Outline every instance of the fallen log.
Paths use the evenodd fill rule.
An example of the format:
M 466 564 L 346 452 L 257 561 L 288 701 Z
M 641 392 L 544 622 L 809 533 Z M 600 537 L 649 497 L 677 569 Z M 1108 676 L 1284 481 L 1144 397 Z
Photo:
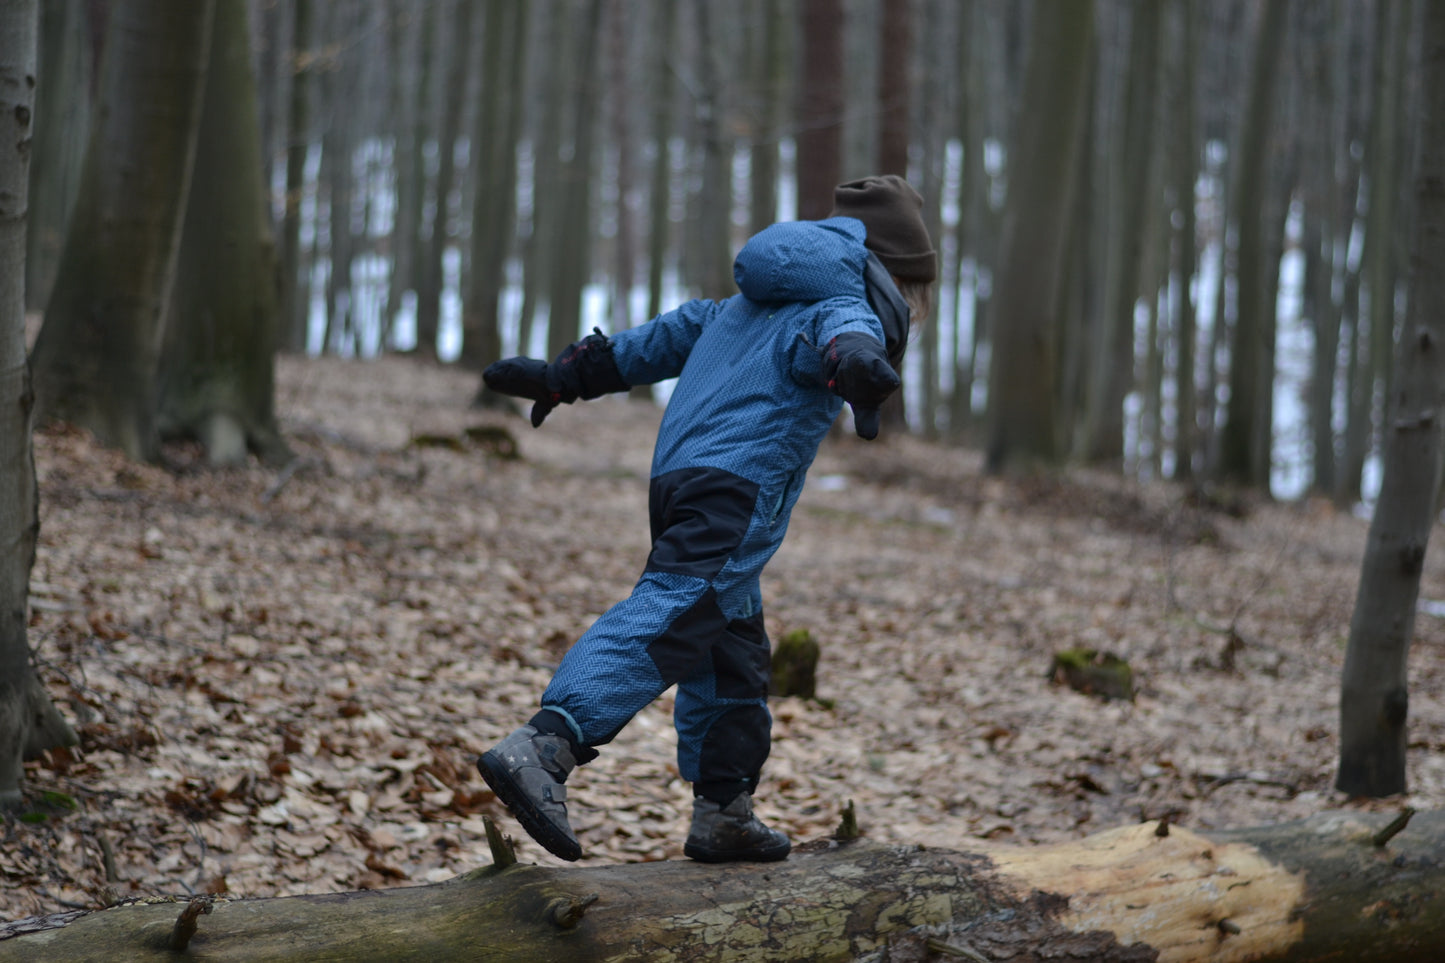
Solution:
M 1413 961 L 1445 959 L 1445 813 L 1420 814 L 1404 828 L 1388 816 L 1335 812 L 1284 825 L 1206 833 L 1151 822 L 1045 847 L 981 844 L 966 851 L 829 840 L 804 845 L 783 863 L 718 866 L 679 861 L 590 867 L 491 866 L 441 884 L 387 890 L 278 898 L 131 904 L 91 913 L 57 928 L 0 940 L 0 963 L 39 961 L 430 961 L 724 961 L 739 960 L 874 961 L 972 960 L 1215 961 Z

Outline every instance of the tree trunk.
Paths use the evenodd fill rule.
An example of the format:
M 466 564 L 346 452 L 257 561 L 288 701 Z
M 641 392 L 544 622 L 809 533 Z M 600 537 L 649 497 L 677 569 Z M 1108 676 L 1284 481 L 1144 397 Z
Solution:
M 290 98 L 287 123 L 285 193 L 280 242 L 278 295 L 286 348 L 293 353 L 302 353 L 308 348 L 309 278 L 303 276 L 300 238 L 302 198 L 305 188 L 305 167 L 310 144 L 310 110 L 313 86 L 310 49 L 313 0 L 293 0 L 293 27 L 290 53 L 291 75 Z
M 751 149 L 749 234 L 756 233 L 779 219 L 778 206 L 779 184 L 779 145 L 784 124 L 783 104 L 787 102 L 789 86 L 789 46 L 791 20 L 782 0 L 761 0 L 758 31 L 763 35 L 749 45 L 754 59 L 753 75 L 747 82 L 752 86 L 755 118 L 753 143 Z
M 987 453 L 988 470 L 1056 464 L 1063 455 L 1056 389 L 1058 352 L 1055 312 L 1066 263 L 1066 246 L 1074 204 L 1077 162 L 1086 112 L 1087 77 L 1094 34 L 1094 3 L 1055 0 L 1038 6 L 1034 12 L 1022 111 L 1010 164 L 1008 210 L 998 268 L 994 346 L 989 385 L 991 427 Z
M 165 324 L 165 343 L 159 371 L 159 426 L 162 436 L 194 437 L 203 442 L 212 465 L 241 464 L 251 452 L 272 463 L 283 463 L 290 455 L 276 423 L 274 411 L 274 362 L 279 333 L 278 301 L 274 281 L 274 250 L 262 176 L 260 131 L 248 40 L 247 0 L 216 0 L 206 91 L 174 285 Z
M 1177 402 L 1174 477 L 1180 480 L 1192 480 L 1197 436 L 1196 311 L 1203 278 L 1196 279 L 1198 264 L 1195 186 L 1199 159 L 1196 100 L 1197 49 L 1198 41 L 1196 0 L 1180 0 L 1175 6 L 1179 18 L 1178 79 L 1174 91 L 1177 118 L 1172 172 L 1176 194 L 1176 204 L 1181 214 L 1180 225 L 1175 235 L 1177 272 L 1176 365 L 1175 377 Z
M 67 421 L 91 430 L 100 441 L 142 461 L 157 455 L 155 380 L 162 338 L 160 319 L 172 278 L 199 117 L 212 8 L 209 0 L 179 4 L 166 0 L 138 0 L 111 9 L 99 105 L 87 152 L 86 167 L 47 316 L 33 352 L 38 418 Z
M 548 335 L 548 357 L 555 357 L 581 335 L 582 300 L 590 265 L 592 191 L 591 186 L 593 146 L 596 132 L 597 76 L 601 0 L 584 0 L 586 8 L 577 14 L 566 50 L 576 66 L 568 94 L 572 101 L 571 154 L 562 162 L 556 188 L 562 196 L 558 226 L 565 225 L 556 235 L 558 264 L 551 287 Z M 560 15 L 569 16 L 574 12 L 569 10 Z
M 1399 158 L 1401 137 L 1396 121 L 1405 56 L 1406 4 L 1395 0 L 1382 0 L 1376 10 L 1376 77 L 1365 165 L 1368 200 L 1360 268 L 1365 287 L 1364 315 L 1369 329 L 1368 365 L 1361 383 L 1365 398 L 1390 398 L 1390 369 L 1395 356 L 1396 238 Z M 1378 420 L 1373 416 L 1377 407 L 1372 402 L 1363 407 L 1368 424 L 1379 424 L 1382 436 L 1384 412 Z
M 325 326 L 320 349 L 344 354 L 354 342 L 353 334 L 357 321 L 356 299 L 352 290 L 351 270 L 356 247 L 353 225 L 354 162 L 361 108 L 361 52 L 353 42 L 340 45 L 323 79 L 321 100 L 329 117 L 322 134 L 321 177 L 326 195 L 328 264 L 325 287 Z M 364 12 L 357 0 L 332 0 L 327 6 L 327 38 L 360 35 Z M 464 33 L 456 41 L 465 44 Z M 318 200 L 324 189 L 318 184 Z
M 670 235 L 671 173 L 670 150 L 674 121 L 674 108 L 676 85 L 668 58 L 677 33 L 676 18 L 677 4 L 672 0 L 655 0 L 653 14 L 652 59 L 648 65 L 651 84 L 651 136 L 653 151 L 649 193 L 648 260 L 648 296 L 647 319 L 656 318 L 662 311 L 663 281 L 667 263 Z M 629 391 L 629 399 L 643 403 L 652 403 L 653 397 L 652 385 L 636 385 Z
M 843 10 L 841 0 L 804 0 L 802 6 L 803 32 L 796 163 L 799 219 L 814 220 L 827 217 L 833 207 L 833 190 L 841 179 L 844 71 L 843 54 Z
M 1231 343 L 1227 418 L 1221 433 L 1219 473 L 1223 479 L 1268 491 L 1270 467 L 1267 450 L 1262 459 L 1257 442 L 1258 423 L 1265 400 L 1261 395 L 1262 371 L 1273 355 L 1273 345 L 1265 343 L 1273 330 L 1274 305 L 1267 300 L 1267 247 L 1264 219 L 1265 192 L 1269 184 L 1268 159 L 1277 75 L 1287 20 L 1288 0 L 1262 4 L 1250 78 L 1249 101 L 1236 145 L 1240 160 L 1232 165 L 1237 188 L 1230 190 L 1231 220 L 1237 227 L 1239 239 L 1237 281 L 1238 300 L 1235 329 Z
M 32 393 L 26 355 L 24 288 L 29 155 L 35 88 L 38 9 L 36 0 L 5 0 L 0 3 L 0 137 L 0 269 L 0 808 L 19 802 L 23 760 L 49 748 L 76 743 L 75 734 L 56 711 L 34 673 L 28 641 L 28 588 L 39 528 L 37 491 L 31 436 Z
M 523 300 L 519 322 L 519 354 L 529 354 L 534 339 L 533 324 L 541 302 L 550 296 L 559 266 L 556 251 L 568 215 L 559 187 L 561 180 L 561 147 L 576 66 L 565 52 L 571 48 L 572 21 L 566 0 L 552 0 L 536 7 L 542 20 L 537 83 L 541 111 L 533 111 L 535 125 L 530 133 L 534 159 L 531 182 L 531 231 L 526 243 L 524 261 Z
M 35 101 L 37 119 L 31 151 L 31 172 L 25 294 L 27 307 L 40 311 L 49 298 L 64 240 L 68 219 L 76 196 L 90 122 L 90 85 L 92 68 L 83 0 L 49 0 L 41 4 L 41 46 Z
M 464 307 L 463 363 L 479 370 L 501 357 L 500 304 L 504 287 L 506 262 L 515 230 L 515 199 L 517 144 L 523 107 L 521 79 L 524 70 L 528 5 L 504 0 L 489 0 L 485 3 L 483 82 L 472 150 L 476 186 L 472 220 L 472 263 L 469 288 Z M 475 401 L 488 407 L 503 402 L 500 396 L 481 385 Z
M 732 141 L 726 134 L 728 108 L 720 63 L 722 38 L 714 19 L 717 14 L 709 0 L 700 0 L 694 4 L 698 51 L 695 64 L 696 88 L 693 117 L 702 157 L 701 175 L 698 194 L 696 282 L 702 297 L 721 301 L 736 292 L 732 269 L 731 211 L 732 203 Z
M 876 173 L 908 176 L 910 131 L 911 75 L 914 62 L 912 36 L 912 4 L 908 3 L 882 4 L 878 70 L 877 107 L 879 112 Z M 941 86 L 941 64 L 933 63 L 924 71 L 927 82 Z M 933 21 L 933 28 L 937 31 L 941 24 Z M 938 198 L 931 198 L 930 203 L 937 204 Z
M 1428 4 L 1422 33 L 1424 102 L 1420 114 L 1418 164 L 1415 183 L 1416 219 L 1406 325 L 1401 341 L 1400 367 L 1384 433 L 1383 481 L 1365 548 L 1341 688 L 1341 758 L 1336 787 L 1354 795 L 1383 796 L 1405 791 L 1406 722 L 1408 711 L 1407 664 L 1422 570 L 1434 521 L 1442 467 L 1442 407 L 1445 403 L 1445 278 L 1438 266 L 1445 263 L 1445 5 Z
M 397 317 L 403 310 L 405 292 L 416 291 L 415 264 L 426 174 L 423 153 L 427 136 L 430 80 L 432 76 L 430 46 L 436 9 L 431 3 L 416 10 L 408 0 L 396 0 L 407 21 L 402 60 L 393 81 L 399 88 L 394 97 L 401 106 L 395 119 L 396 133 L 394 156 L 396 210 L 391 240 L 391 263 L 388 290 L 387 347 L 394 347 Z
M 1162 6 L 1155 0 L 1136 0 L 1130 11 L 1130 49 L 1127 68 L 1122 144 L 1107 146 L 1111 175 L 1110 192 L 1116 206 L 1115 222 L 1109 232 L 1103 309 L 1088 352 L 1093 361 L 1087 373 L 1085 414 L 1079 453 L 1087 462 L 1121 464 L 1124 445 L 1124 400 L 1134 382 L 1135 309 L 1139 298 L 1147 213 L 1151 210 L 1150 197 L 1159 47 Z
M 1028 848 L 982 843 L 966 851 L 821 840 L 800 848 L 782 864 L 719 866 L 677 861 L 580 868 L 490 867 L 441 884 L 372 892 L 215 902 L 196 923 L 187 948 L 197 958 L 216 961 L 508 961 L 584 963 L 603 960 L 772 961 L 1072 960 L 1110 961 L 1417 961 L 1445 955 L 1445 814 L 1418 815 L 1401 834 L 1376 843 L 1390 817 L 1329 813 L 1287 825 L 1204 834 L 1151 822 L 1050 846 Z M 83 916 L 65 926 L 0 942 L 0 963 L 51 961 L 127 963 L 178 958 L 170 944 L 187 903 L 130 904 Z
M 616 227 L 614 239 L 613 273 L 610 297 L 610 330 L 617 331 L 633 327 L 632 293 L 636 279 L 638 253 L 637 180 L 637 140 L 634 123 L 643 92 L 634 81 L 635 74 L 632 67 L 638 45 L 631 41 L 636 4 L 618 0 L 609 0 L 607 12 L 609 121 L 616 165 Z
M 421 262 L 418 266 L 417 333 L 415 351 L 431 359 L 437 356 L 441 301 L 444 284 L 443 262 L 450 232 L 451 195 L 455 185 L 455 150 L 461 128 L 463 103 L 466 95 L 472 0 L 461 0 L 455 7 L 441 7 L 437 25 L 440 32 L 436 43 L 445 54 L 447 64 L 440 131 L 437 142 L 438 160 L 435 195 L 435 209 L 428 242 L 423 246 Z

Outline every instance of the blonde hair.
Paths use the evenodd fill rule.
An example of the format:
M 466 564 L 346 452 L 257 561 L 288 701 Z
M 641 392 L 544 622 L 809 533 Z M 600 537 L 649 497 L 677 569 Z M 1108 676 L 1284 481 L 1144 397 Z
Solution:
M 903 299 L 908 305 L 910 313 L 910 326 L 921 326 L 928 320 L 932 309 L 932 296 L 931 292 L 932 282 L 900 279 L 895 276 L 894 280 Z

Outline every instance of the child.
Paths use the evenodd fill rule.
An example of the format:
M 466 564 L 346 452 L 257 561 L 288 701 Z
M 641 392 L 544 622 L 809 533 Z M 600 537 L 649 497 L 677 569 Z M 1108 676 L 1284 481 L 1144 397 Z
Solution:
M 507 358 L 488 367 L 483 378 L 492 389 L 534 401 L 531 422 L 538 427 L 555 406 L 677 376 L 656 441 L 649 496 L 653 548 L 632 595 L 603 614 L 567 653 L 542 697 L 540 712 L 479 759 L 481 775 L 537 842 L 563 860 L 579 859 L 582 850 L 567 820 L 564 782 L 576 765 L 592 760 L 638 711 L 676 683 L 675 719 L 680 774 L 694 785 L 694 812 L 684 851 L 692 859 L 711 862 L 783 860 L 791 849 L 787 836 L 755 818 L 750 801 L 770 749 L 770 645 L 763 626 L 759 575 L 782 540 L 809 466 L 845 400 L 852 405 L 858 435 L 876 438 L 880 404 L 896 389 L 910 321 L 926 315 L 937 262 L 921 213 L 922 199 L 904 179 L 890 175 L 840 184 L 829 220 L 775 224 L 749 239 L 734 263 L 740 293 L 725 301 L 692 300 L 642 326 L 606 338 L 600 331 L 567 348 L 552 364 L 529 358 Z

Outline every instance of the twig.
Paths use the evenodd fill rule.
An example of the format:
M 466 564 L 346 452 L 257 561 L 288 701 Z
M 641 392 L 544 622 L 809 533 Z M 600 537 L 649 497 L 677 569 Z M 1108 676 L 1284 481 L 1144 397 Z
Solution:
M 858 839 L 861 835 L 858 825 L 853 801 L 849 800 L 843 810 L 840 822 L 834 833 L 834 839 L 838 841 L 849 841 Z
M 484 816 L 483 820 L 486 834 L 494 865 L 498 869 L 504 869 L 517 863 L 517 859 L 513 843 L 510 837 L 504 836 L 490 817 Z
M 183 952 L 198 929 L 198 920 L 199 916 L 211 913 L 213 908 L 213 898 L 207 895 L 195 897 L 191 900 L 178 918 L 172 931 L 168 946 L 173 952 Z
M 1375 847 L 1382 848 L 1393 838 L 1405 829 L 1410 820 L 1416 813 L 1415 808 L 1406 806 L 1396 818 L 1372 837 L 1372 842 Z

